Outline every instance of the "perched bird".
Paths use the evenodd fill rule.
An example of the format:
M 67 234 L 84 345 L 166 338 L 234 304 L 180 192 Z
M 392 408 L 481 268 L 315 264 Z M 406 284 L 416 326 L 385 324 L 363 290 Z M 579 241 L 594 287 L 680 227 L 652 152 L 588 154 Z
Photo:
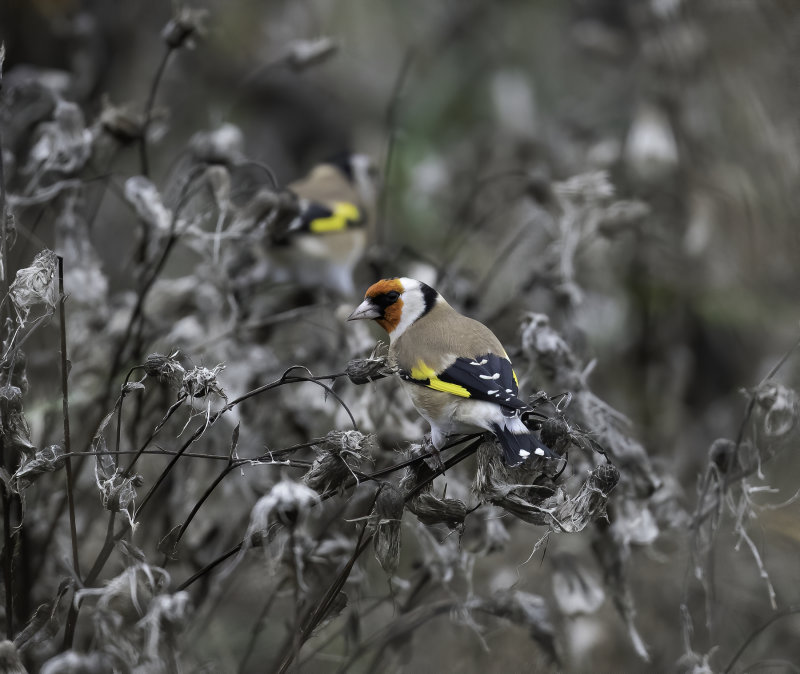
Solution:
M 344 296 L 354 296 L 353 270 L 362 257 L 366 248 L 374 214 L 377 186 L 377 172 L 367 155 L 342 153 L 317 166 L 304 178 L 288 185 L 285 192 L 289 199 L 288 207 L 282 208 L 269 227 L 269 256 L 273 263 L 272 277 L 278 280 L 293 280 L 306 287 L 324 286 Z
M 518 381 L 507 354 L 498 339 L 486 326 L 455 311 L 438 292 L 424 283 L 410 278 L 395 278 L 378 281 L 366 291 L 364 300 L 347 320 L 374 319 L 390 336 L 389 360 L 398 370 L 415 408 L 431 424 L 431 441 L 436 449 L 442 448 L 448 435 L 486 430 L 494 434 L 502 447 L 506 464 L 515 467 L 531 455 L 556 459 L 555 454 L 535 437 L 520 418 L 522 413 L 532 411 L 518 396 Z

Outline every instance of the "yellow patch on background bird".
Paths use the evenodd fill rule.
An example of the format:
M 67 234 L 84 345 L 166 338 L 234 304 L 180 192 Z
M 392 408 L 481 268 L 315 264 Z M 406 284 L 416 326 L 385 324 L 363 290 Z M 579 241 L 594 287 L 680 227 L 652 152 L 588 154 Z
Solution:
M 432 389 L 461 397 L 471 397 L 471 395 L 465 387 L 455 384 L 443 381 L 438 378 L 434 370 L 420 360 L 415 367 L 413 367 L 410 374 L 413 379 L 420 381 L 427 381 L 427 386 Z
M 347 202 L 335 202 L 332 209 L 333 211 L 332 215 L 324 218 L 318 218 L 310 222 L 310 231 L 313 233 L 326 233 L 344 230 L 351 224 L 354 224 L 360 220 L 361 215 L 359 209 L 354 204 Z

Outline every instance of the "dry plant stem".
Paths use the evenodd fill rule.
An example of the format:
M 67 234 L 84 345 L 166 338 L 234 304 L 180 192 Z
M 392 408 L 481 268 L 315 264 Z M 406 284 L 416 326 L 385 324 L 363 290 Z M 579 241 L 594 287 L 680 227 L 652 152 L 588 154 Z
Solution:
M 744 641 L 731 659 L 722 671 L 723 674 L 728 674 L 741 656 L 753 641 L 757 637 L 765 630 L 780 619 L 800 613 L 800 605 L 794 605 L 777 612 L 768 619 L 751 633 Z
M 305 643 L 327 613 L 333 601 L 345 583 L 354 565 L 358 558 L 370 544 L 373 534 L 366 535 L 367 523 L 361 531 L 352 556 L 348 562 L 313 609 L 308 613 L 308 617 L 304 620 L 299 631 L 300 647 Z M 482 437 L 462 450 L 420 483 L 416 488 L 404 496 L 406 502 L 430 484 L 437 476 L 466 458 L 476 451 L 482 442 Z M 295 649 L 284 647 L 284 656 L 278 671 L 281 674 L 287 671 L 295 655 Z M 371 512 L 380 491 L 380 486 L 376 493 L 368 512 Z M 291 634 L 292 646 L 298 634 Z
M 8 639 L 14 639 L 13 614 L 13 541 L 10 508 L 12 500 L 4 482 L 0 487 L 0 493 L 3 509 L 3 541 L 2 560 L 5 591 L 6 632 Z M 9 286 L 9 276 L 7 242 L 7 203 L 2 152 L 0 151 L 0 282 L 3 298 L 8 298 Z M 4 439 L 0 436 L 0 467 L 5 468 L 6 462 L 6 452 Z M 0 315 L 0 324 L 5 325 L 7 314 L 10 310 L 8 301 L 2 303 L 3 311 Z M 2 62 L 0 62 L 0 91 L 2 91 Z M 2 147 L 2 136 L 0 132 L 0 147 Z
M 347 407 L 338 395 L 328 386 L 320 382 L 318 377 L 301 377 L 297 376 L 287 377 L 285 372 L 283 377 L 275 382 L 259 387 L 247 393 L 232 401 L 209 417 L 192 435 L 177 452 L 156 480 L 143 499 L 136 512 L 137 519 L 151 498 L 154 493 L 166 478 L 169 473 L 186 450 L 209 428 L 225 413 L 246 399 L 275 388 L 289 383 L 308 382 L 314 383 L 320 386 L 330 393 L 344 408 L 349 414 L 354 427 L 357 430 L 354 418 Z M 322 378 L 330 378 L 335 375 L 331 376 Z M 295 368 L 290 368 L 287 372 Z
M 384 234 L 386 214 L 388 209 L 388 188 L 397 132 L 399 106 L 407 78 L 416 55 L 414 48 L 408 50 L 404 56 L 400 69 L 395 80 L 386 114 L 386 129 L 387 135 L 386 148 L 383 171 L 383 185 L 380 190 L 377 209 L 377 216 L 375 222 L 375 233 L 374 244 L 380 249 L 387 244 Z
M 91 587 L 97 579 L 114 546 L 114 542 L 113 533 L 116 513 L 112 511 L 109 516 L 109 521 L 104 544 L 94 564 L 83 583 L 83 587 Z M 80 606 L 75 604 L 73 600 L 70 604 L 65 624 L 64 639 L 62 645 L 62 651 L 69 650 L 72 646 L 74 634 L 79 614 Z
M 197 580 L 211 571 L 223 562 L 239 552 L 245 544 L 244 541 L 236 545 L 219 557 L 213 560 L 182 583 L 176 587 L 175 592 L 183 591 Z
M 175 48 L 167 45 L 152 82 L 145 108 L 144 118 L 139 145 L 140 151 L 140 162 L 142 174 L 147 177 L 149 176 L 149 167 L 147 151 L 147 134 L 151 120 L 153 108 L 158 88 L 169 60 Z
M 0 487 L 0 494 L 2 495 L 3 517 L 4 530 L 3 531 L 4 539 L 2 552 L 6 619 L 6 638 L 10 640 L 14 639 L 13 610 L 13 550 L 14 552 L 12 525 L 10 511 L 11 499 L 4 482 Z M 0 435 L 0 467 L 5 467 L 5 456 L 6 452 L 4 440 Z
M 417 464 L 430 457 L 432 453 L 427 453 L 409 460 L 403 461 L 370 474 L 356 473 L 356 477 L 345 483 L 344 489 L 351 489 L 362 481 L 373 481 L 411 465 Z M 200 578 L 211 571 L 224 561 L 240 551 L 246 541 L 242 541 L 211 562 L 179 585 L 176 591 L 184 590 Z M 459 462 L 475 451 L 480 444 L 475 442 L 458 455 L 445 462 L 445 470 Z M 320 495 L 320 504 L 339 494 L 339 489 L 332 489 Z M 476 437 L 474 434 L 450 443 L 440 450 L 440 452 Z M 288 452 L 307 445 L 303 444 L 291 447 L 284 450 L 278 450 L 269 453 L 269 459 L 283 452 Z M 441 473 L 437 472 L 433 474 L 429 481 L 424 481 L 418 488 L 422 489 Z M 244 458 L 240 464 L 235 464 L 234 468 L 250 461 Z M 416 490 L 410 496 L 417 494 Z M 307 444 L 316 444 L 314 441 Z
M 240 661 L 238 669 L 239 674 L 245 674 L 247 671 L 247 663 L 254 649 L 259 635 L 263 629 L 265 620 L 270 609 L 282 586 L 282 582 L 277 585 L 267 598 L 261 611 L 251 630 L 250 638 Z
M 171 252 L 179 237 L 177 230 L 177 226 L 180 214 L 188 201 L 202 186 L 191 190 L 189 189 L 192 184 L 202 173 L 204 166 L 198 166 L 193 169 L 181 191 L 180 197 L 173 213 L 169 232 L 163 251 L 145 279 L 137 295 L 136 303 L 130 317 L 123 337 L 115 352 L 106 387 L 102 400 L 102 407 L 105 407 L 105 402 L 109 396 L 116 373 L 125 357 L 125 353 L 138 322 L 142 315 L 145 301 L 153 285 L 162 271 Z
M 63 274 L 63 257 L 58 255 L 59 310 L 61 359 L 62 406 L 63 414 L 64 436 L 64 447 L 66 454 L 65 463 L 67 487 L 67 499 L 69 519 L 73 566 L 75 575 L 79 578 L 81 574 L 80 569 L 74 499 L 74 480 L 70 455 L 71 451 L 68 388 L 68 368 L 66 334 L 65 304 L 66 298 L 64 293 Z M 68 630 L 65 634 L 65 644 L 71 648 L 73 632 Z
M 305 619 L 296 626 L 282 650 L 283 655 L 280 660 L 280 665 L 277 670 L 280 674 L 284 674 L 292 664 L 296 655 L 299 656 L 299 650 L 325 616 L 333 602 L 349 576 L 356 561 L 368 546 L 374 534 L 365 535 L 370 522 L 366 522 L 362 528 L 351 557 L 320 599 L 315 606 L 310 608 Z M 380 491 L 380 486 L 376 491 L 368 512 L 372 511 Z
M 123 473 L 124 478 L 130 477 L 133 468 L 136 463 L 142 454 L 146 453 L 146 449 L 151 442 L 173 414 L 180 408 L 188 396 L 182 393 L 175 402 L 170 407 L 162 419 L 154 429 L 138 451 L 137 449 L 135 455 L 128 466 Z M 223 457 L 215 457 L 218 458 L 225 458 Z

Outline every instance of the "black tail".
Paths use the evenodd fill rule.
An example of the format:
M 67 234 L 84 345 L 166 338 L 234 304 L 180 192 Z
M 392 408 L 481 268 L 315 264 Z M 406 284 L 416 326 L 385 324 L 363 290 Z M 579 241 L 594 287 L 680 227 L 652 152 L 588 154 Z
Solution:
M 527 459 L 536 458 L 554 459 L 559 457 L 552 450 L 542 443 L 532 433 L 514 434 L 507 430 L 495 425 L 493 431 L 504 450 L 504 460 L 505 464 L 512 467 L 517 466 Z

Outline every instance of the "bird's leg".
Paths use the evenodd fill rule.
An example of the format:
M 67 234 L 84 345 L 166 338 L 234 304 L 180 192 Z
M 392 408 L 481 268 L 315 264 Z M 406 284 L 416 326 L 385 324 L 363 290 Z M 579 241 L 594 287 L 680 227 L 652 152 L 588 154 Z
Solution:
M 427 453 L 431 453 L 432 462 L 426 461 L 431 468 L 439 472 L 444 473 L 445 468 L 441 458 L 439 449 L 433 443 L 431 434 L 425 434 L 423 437 L 423 450 Z

